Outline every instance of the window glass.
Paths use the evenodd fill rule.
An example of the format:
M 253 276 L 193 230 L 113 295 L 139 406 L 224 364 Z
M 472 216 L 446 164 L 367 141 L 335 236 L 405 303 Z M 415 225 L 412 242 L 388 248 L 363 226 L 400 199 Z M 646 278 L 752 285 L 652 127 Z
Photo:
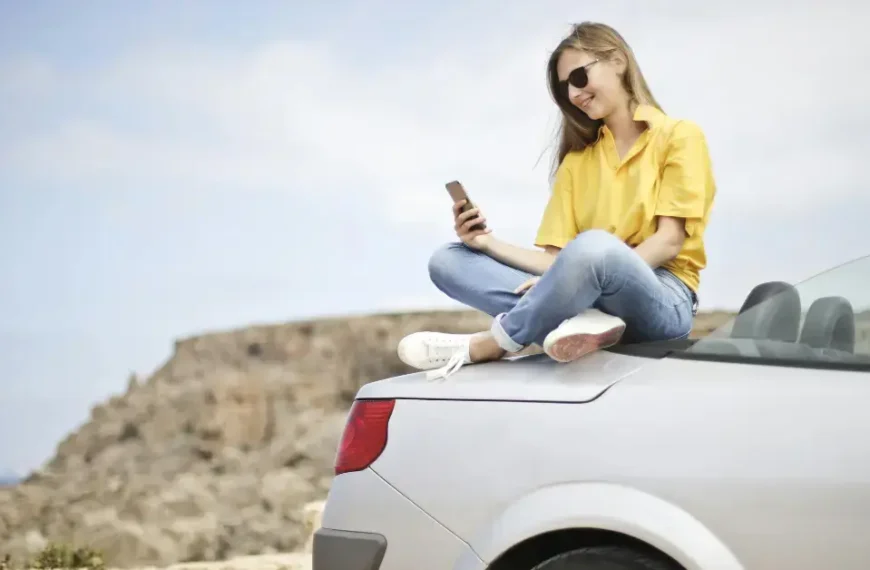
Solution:
M 714 357 L 741 360 L 750 359 L 776 364 L 846 367 L 870 370 L 870 255 L 835 267 L 795 285 L 780 283 L 759 284 L 748 296 L 741 313 L 699 340 L 683 352 L 683 356 Z

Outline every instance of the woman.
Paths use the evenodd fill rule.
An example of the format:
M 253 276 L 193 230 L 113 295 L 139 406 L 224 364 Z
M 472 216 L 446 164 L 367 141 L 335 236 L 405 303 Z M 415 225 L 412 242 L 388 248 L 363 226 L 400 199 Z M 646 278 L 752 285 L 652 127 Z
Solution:
M 553 191 L 543 215 L 534 244 L 543 250 L 526 249 L 500 241 L 487 229 L 470 229 L 486 219 L 477 208 L 461 214 L 461 203 L 454 206 L 455 229 L 460 241 L 435 251 L 428 265 L 433 283 L 448 296 L 495 317 L 490 330 L 473 334 L 413 333 L 399 343 L 399 357 L 409 366 L 430 371 L 429 378 L 446 377 L 464 364 L 495 360 L 537 343 L 556 361 L 566 362 L 623 340 L 631 342 L 679 339 L 688 337 L 696 310 L 700 271 L 707 265 L 703 237 L 716 189 L 705 137 L 698 125 L 666 116 L 653 97 L 630 47 L 616 31 L 606 25 L 586 22 L 575 26 L 550 57 L 547 69 L 549 91 L 563 114 Z

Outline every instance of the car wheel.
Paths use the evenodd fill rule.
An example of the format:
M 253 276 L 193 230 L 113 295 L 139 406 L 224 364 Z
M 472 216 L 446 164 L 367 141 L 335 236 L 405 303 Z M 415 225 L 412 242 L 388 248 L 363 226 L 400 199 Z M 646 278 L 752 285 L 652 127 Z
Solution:
M 606 546 L 586 547 L 564 553 L 551 558 L 535 566 L 533 570 L 682 570 L 681 567 L 665 560 L 624 547 Z

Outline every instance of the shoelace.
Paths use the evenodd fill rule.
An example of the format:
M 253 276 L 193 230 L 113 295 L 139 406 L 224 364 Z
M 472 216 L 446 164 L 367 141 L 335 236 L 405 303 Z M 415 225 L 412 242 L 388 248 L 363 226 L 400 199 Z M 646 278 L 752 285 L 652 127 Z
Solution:
M 468 362 L 465 351 L 460 349 L 452 355 L 446 364 L 440 368 L 428 371 L 427 370 L 426 376 L 427 380 L 431 381 L 441 379 L 446 379 L 461 368 L 465 364 Z

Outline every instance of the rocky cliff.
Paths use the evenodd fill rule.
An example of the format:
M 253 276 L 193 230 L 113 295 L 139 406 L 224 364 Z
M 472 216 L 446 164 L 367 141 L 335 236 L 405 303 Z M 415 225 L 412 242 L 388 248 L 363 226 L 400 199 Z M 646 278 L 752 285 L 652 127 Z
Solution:
M 461 311 L 368 316 L 254 327 L 177 341 L 173 356 L 146 381 L 131 377 L 126 391 L 93 408 L 87 421 L 58 445 L 55 456 L 18 486 L 0 489 L 0 552 L 20 556 L 37 551 L 48 540 L 70 541 L 103 550 L 109 565 L 163 565 L 178 561 L 211 560 L 254 553 L 295 550 L 302 539 L 301 505 L 324 496 L 330 484 L 332 462 L 349 403 L 362 383 L 409 371 L 396 357 L 395 347 L 402 336 L 416 330 L 475 331 L 488 325 L 490 317 L 474 312 Z
M 180 561 L 216 560 L 253 554 L 298 550 L 304 538 L 302 505 L 325 496 L 330 484 L 333 458 L 349 404 L 361 384 L 409 371 L 396 357 L 395 347 L 402 336 L 422 329 L 467 333 L 488 327 L 490 317 L 471 311 L 443 311 L 332 319 L 248 328 L 177 341 L 173 356 L 146 381 L 131 377 L 126 391 L 95 407 L 82 426 L 58 445 L 55 456 L 18 486 L 0 489 L 0 551 L 20 558 L 41 548 L 47 540 L 70 542 L 102 550 L 110 566 L 166 565 Z M 698 316 L 695 334 L 702 334 L 728 317 L 726 313 Z

